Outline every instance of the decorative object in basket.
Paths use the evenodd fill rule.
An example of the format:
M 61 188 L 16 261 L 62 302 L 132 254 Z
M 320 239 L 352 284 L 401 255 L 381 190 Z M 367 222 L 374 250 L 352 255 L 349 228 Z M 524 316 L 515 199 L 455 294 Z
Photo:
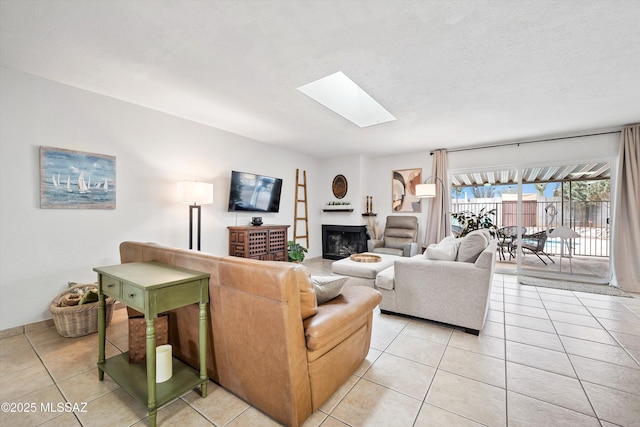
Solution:
M 97 320 L 98 314 L 97 291 L 97 285 L 93 284 L 76 284 L 70 283 L 69 288 L 57 295 L 52 302 L 49 309 L 58 333 L 64 337 L 77 337 L 86 335 L 97 332 L 98 328 L 98 324 Z M 107 297 L 106 302 L 106 326 L 110 323 L 112 316 L 115 300 Z

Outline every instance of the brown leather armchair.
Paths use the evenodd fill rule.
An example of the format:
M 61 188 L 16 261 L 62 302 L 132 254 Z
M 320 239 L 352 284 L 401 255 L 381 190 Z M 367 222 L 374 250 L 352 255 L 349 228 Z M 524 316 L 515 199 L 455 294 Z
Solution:
M 369 252 L 374 252 L 401 256 L 410 257 L 418 254 L 418 246 L 417 242 L 418 228 L 417 216 L 388 216 L 386 220 L 386 226 L 381 240 L 374 239 L 368 240 L 367 244 Z
M 215 256 L 199 252 L 169 248 L 147 243 L 125 242 L 119 247 L 122 263 L 154 260 L 172 265 L 210 273 L 209 289 L 210 293 L 207 357 L 207 373 L 212 380 L 281 423 L 297 427 L 326 401 L 359 367 L 368 353 L 372 327 L 372 312 L 382 299 L 380 293 L 374 289 L 358 286 L 345 288 L 339 296 L 318 306 L 308 270 L 300 264 Z M 197 303 L 171 312 L 169 337 L 174 356 L 199 370 L 198 331 L 199 310 Z

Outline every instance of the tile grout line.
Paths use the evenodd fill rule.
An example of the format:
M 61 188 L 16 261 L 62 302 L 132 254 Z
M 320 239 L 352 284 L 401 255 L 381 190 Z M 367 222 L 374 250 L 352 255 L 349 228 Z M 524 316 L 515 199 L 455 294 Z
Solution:
M 339 400 L 335 405 L 329 412 L 325 413 L 328 419 L 330 417 L 339 421 L 345 424 L 350 425 L 345 421 L 332 415 L 335 410 L 344 400 L 347 396 L 362 380 L 369 381 L 377 385 L 412 398 L 413 397 L 373 381 L 364 378 L 364 376 L 371 368 L 375 363 L 386 351 L 393 342 L 401 333 L 406 327 L 409 323 L 408 321 L 397 333 L 387 346 L 386 345 L 384 349 L 380 350 L 374 348 L 374 350 L 380 351 L 380 354 L 362 374 L 353 385 L 347 391 Z M 322 412 L 319 407 L 318 411 Z M 369 349 L 372 348 L 370 344 Z M 376 308 L 380 311 L 379 307 Z M 381 311 L 379 314 L 382 315 Z M 372 327 L 373 330 L 373 324 Z
M 430 390 L 440 369 L 440 365 L 453 336 L 454 329 L 452 329 L 447 340 L 446 344 L 444 344 L 444 350 L 441 355 L 439 359 L 432 378 L 428 386 L 423 399 L 422 399 L 412 426 L 416 426 L 415 425 L 425 404 L 430 404 L 426 402 Z M 454 413 L 456 415 L 461 416 L 463 415 Z M 452 413 L 451 411 L 446 410 L 447 412 Z M 443 407 L 439 409 L 445 410 Z
M 401 391 L 389 387 L 366 378 L 363 377 L 371 367 L 370 366 L 357 381 L 365 380 L 384 388 L 403 395 L 409 398 L 420 401 L 420 406 L 415 417 L 413 424 L 414 426 L 417 421 L 421 411 L 425 404 L 431 405 L 425 401 L 432 386 L 436 376 L 440 370 L 440 365 L 449 346 L 453 337 L 453 335 L 457 328 L 451 328 L 451 325 L 447 325 L 452 329 L 445 345 L 444 343 L 445 349 L 440 357 L 437 365 L 435 368 L 435 372 L 433 377 L 431 380 L 423 399 L 418 399 Z M 407 317 L 408 321 L 398 332 L 387 346 L 382 350 L 378 350 L 383 354 L 387 354 L 424 365 L 425 366 L 433 367 L 433 366 L 414 361 L 415 360 L 408 359 L 401 356 L 397 356 L 391 353 L 386 352 L 391 345 L 402 333 L 412 321 L 411 317 Z M 453 412 L 448 409 L 433 405 L 433 406 L 456 416 L 466 419 L 475 423 L 479 423 L 478 422 L 464 415 Z M 485 382 L 448 371 L 442 370 L 442 372 L 451 373 L 455 375 L 459 375 L 465 378 L 485 384 L 492 385 Z M 437 344 L 441 344 L 441 343 L 418 337 L 414 337 L 419 339 Z M 348 393 L 348 391 L 343 398 L 340 401 L 344 399 Z M 504 316 L 504 309 L 503 311 L 503 318 Z M 504 320 L 503 322 L 503 328 L 504 326 Z M 457 349 L 457 347 L 451 347 Z M 494 357 L 486 355 L 484 356 Z M 476 352 L 470 351 L 474 353 Z M 343 422 L 345 421 L 339 420 Z
M 553 320 L 549 315 L 549 311 L 546 306 L 545 301 L 541 299 L 542 303 L 553 328 L 557 337 L 570 364 L 575 376 L 579 383 L 581 388 L 598 423 L 602 426 L 602 421 L 599 417 L 597 412 L 591 400 L 575 367 L 573 362 L 569 356 L 569 354 L 564 343 L 560 337 L 561 337 L 556 328 L 556 326 Z M 569 291 L 573 297 L 577 298 L 582 307 L 586 307 L 582 301 L 571 291 Z
M 601 323 L 599 319 L 591 312 L 590 307 L 585 305 L 580 298 L 576 296 L 581 302 L 586 309 L 590 314 L 607 333 L 618 345 L 625 353 L 629 356 L 640 366 L 640 360 L 636 359 L 628 350 L 609 330 L 605 325 Z M 615 319 L 609 319 L 611 320 L 618 321 Z M 631 323 L 629 322 L 621 322 L 624 323 Z M 592 360 L 598 360 L 597 358 Z M 623 365 L 618 365 L 621 366 Z
M 54 385 L 66 403 L 70 403 L 67 398 L 52 375 L 49 369 L 44 362 L 40 354 L 33 344 L 31 340 L 26 331 L 25 331 L 24 335 L 28 342 L 30 346 L 36 355 L 36 356 L 47 373 L 47 374 L 51 379 Z M 83 426 L 83 424 L 74 410 L 71 412 L 80 425 Z M 51 418 L 51 420 L 57 418 L 63 414 L 58 415 L 58 416 Z
M 557 337 L 563 349 L 562 353 L 566 355 L 575 375 L 575 379 L 577 379 L 592 410 L 596 420 L 602 425 L 602 422 L 599 417 L 585 389 L 584 390 L 583 382 L 580 378 L 567 351 L 563 341 L 562 342 L 561 336 L 558 332 L 556 328 L 555 323 L 549 316 L 549 310 L 547 307 L 546 302 L 541 296 L 536 286 L 536 291 L 538 291 L 539 298 L 543 304 L 544 309 L 547 315 L 549 321 L 554 329 L 556 337 Z M 582 413 L 578 411 L 559 405 L 541 400 L 537 398 L 526 395 L 525 396 L 549 404 L 560 407 L 564 409 L 572 411 L 578 413 Z M 537 368 L 515 362 L 510 362 L 524 366 L 542 370 L 542 371 L 547 372 L 554 373 L 558 375 L 567 376 L 565 375 L 556 373 L 545 369 Z M 575 305 L 587 308 L 579 297 L 575 296 L 572 291 L 567 291 L 572 293 L 572 296 L 578 300 L 580 304 L 575 304 Z M 505 345 L 507 340 L 506 333 L 506 322 L 505 325 Z M 584 316 L 587 317 L 596 317 L 589 311 L 590 316 Z M 522 343 L 526 345 L 530 345 L 536 347 L 540 347 L 532 344 Z M 537 318 L 532 316 L 522 315 L 528 317 Z M 605 331 L 607 329 L 602 325 L 601 325 Z M 514 393 L 522 395 L 522 393 L 512 392 Z M 557 310 L 551 310 L 554 311 L 559 311 Z M 567 323 L 565 322 L 559 322 L 562 323 Z M 576 325 L 579 326 L 584 326 L 582 325 Z M 607 331 L 610 335 L 609 331 Z M 506 354 L 505 359 L 506 361 Z

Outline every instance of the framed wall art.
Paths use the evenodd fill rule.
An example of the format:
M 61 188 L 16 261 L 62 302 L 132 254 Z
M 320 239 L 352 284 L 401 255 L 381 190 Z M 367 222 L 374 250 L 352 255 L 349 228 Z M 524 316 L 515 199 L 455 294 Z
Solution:
M 332 189 L 333 193 L 336 198 L 340 199 L 344 198 L 347 193 L 348 189 L 348 185 L 347 180 L 345 176 L 341 174 L 334 176 L 332 184 Z
M 85 209 L 116 209 L 116 164 L 114 156 L 41 146 L 40 151 L 40 208 Z
M 392 212 L 421 213 L 421 206 L 420 199 L 416 197 L 415 186 L 421 183 L 421 168 L 414 169 L 394 170 L 392 178 Z

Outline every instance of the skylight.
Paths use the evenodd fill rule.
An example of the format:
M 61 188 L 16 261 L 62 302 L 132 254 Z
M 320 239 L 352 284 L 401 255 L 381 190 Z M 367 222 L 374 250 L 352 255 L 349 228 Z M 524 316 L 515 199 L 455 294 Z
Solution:
M 396 120 L 396 118 L 392 115 L 348 77 L 341 71 L 297 88 L 301 92 L 360 127 L 365 127 Z

